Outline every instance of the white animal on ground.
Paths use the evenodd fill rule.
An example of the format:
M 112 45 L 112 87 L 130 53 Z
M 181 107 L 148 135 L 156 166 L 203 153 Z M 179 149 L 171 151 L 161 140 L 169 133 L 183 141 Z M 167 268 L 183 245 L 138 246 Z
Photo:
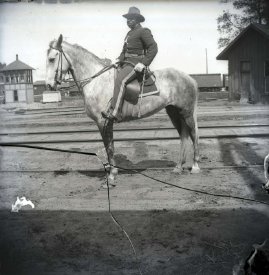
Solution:
M 264 162 L 264 173 L 266 181 L 265 185 L 264 186 L 265 189 L 269 191 L 269 154 L 265 157 Z
M 22 207 L 28 205 L 29 205 L 33 208 L 35 207 L 33 203 L 29 200 L 28 200 L 24 197 L 19 198 L 18 196 L 17 199 L 15 203 L 16 204 L 12 204 L 12 208 L 11 212 L 18 212 L 21 208 Z

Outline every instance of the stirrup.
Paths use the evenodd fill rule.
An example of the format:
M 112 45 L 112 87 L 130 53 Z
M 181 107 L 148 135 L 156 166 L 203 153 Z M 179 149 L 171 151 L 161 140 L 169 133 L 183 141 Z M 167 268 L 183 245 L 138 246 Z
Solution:
M 115 121 L 118 119 L 112 115 L 112 114 L 108 112 L 102 111 L 101 114 L 103 118 Z

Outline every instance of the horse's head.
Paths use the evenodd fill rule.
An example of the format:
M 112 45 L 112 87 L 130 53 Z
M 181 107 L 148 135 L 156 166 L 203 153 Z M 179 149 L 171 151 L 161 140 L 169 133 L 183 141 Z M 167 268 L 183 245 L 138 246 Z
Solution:
M 55 90 L 57 86 L 57 84 L 61 84 L 62 80 L 67 72 L 71 67 L 70 60 L 69 62 L 68 58 L 62 48 L 63 37 L 61 33 L 57 41 L 55 40 L 50 43 L 49 48 L 47 52 L 46 71 L 46 84 L 49 90 Z

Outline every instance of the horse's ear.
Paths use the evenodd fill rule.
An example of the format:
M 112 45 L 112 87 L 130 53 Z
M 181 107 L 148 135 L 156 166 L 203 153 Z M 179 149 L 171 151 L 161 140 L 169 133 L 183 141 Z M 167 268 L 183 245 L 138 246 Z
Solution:
M 60 35 L 57 42 L 57 48 L 61 48 L 61 43 L 62 45 L 63 37 L 61 33 Z

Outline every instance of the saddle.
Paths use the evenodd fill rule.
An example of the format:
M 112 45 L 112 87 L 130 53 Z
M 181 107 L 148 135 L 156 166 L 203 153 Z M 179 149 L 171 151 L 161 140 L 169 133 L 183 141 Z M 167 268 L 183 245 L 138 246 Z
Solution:
M 141 73 L 137 73 L 137 77 L 126 85 L 125 89 L 124 100 L 125 100 L 134 105 L 138 104 L 139 97 L 141 97 L 141 93 L 143 89 L 143 92 L 142 97 L 159 94 L 159 92 L 155 84 L 155 77 L 153 73 L 151 72 L 147 72 L 145 76 L 145 79 L 143 88 L 142 90 L 143 80 L 143 74 Z

